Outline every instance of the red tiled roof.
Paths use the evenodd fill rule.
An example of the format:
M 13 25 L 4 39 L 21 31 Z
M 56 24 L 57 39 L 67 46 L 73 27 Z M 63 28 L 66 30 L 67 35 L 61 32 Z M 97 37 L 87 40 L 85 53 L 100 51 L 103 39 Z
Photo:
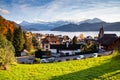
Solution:
M 43 43 L 45 43 L 48 42 L 46 43 L 53 42 L 58 42 L 59 40 L 60 39 L 55 36 L 47 36 L 47 37 L 43 39 Z

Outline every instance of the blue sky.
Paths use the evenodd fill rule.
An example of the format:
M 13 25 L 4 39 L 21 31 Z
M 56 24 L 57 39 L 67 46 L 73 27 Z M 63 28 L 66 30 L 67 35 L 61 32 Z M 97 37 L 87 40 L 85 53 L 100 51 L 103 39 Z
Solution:
M 7 19 L 14 21 L 19 23 L 24 20 L 25 21 L 31 22 L 46 21 L 46 22 L 49 21 L 65 20 L 74 21 L 80 21 L 86 19 L 91 19 L 96 17 L 108 22 L 115 22 L 120 21 L 120 0 L 0 0 L 0 15 L 1 15 Z

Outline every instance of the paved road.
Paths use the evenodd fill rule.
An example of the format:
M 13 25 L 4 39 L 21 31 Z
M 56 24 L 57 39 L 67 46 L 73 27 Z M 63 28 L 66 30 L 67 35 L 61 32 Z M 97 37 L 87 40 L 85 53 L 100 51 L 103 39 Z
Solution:
M 66 59 L 68 59 L 72 60 L 79 57 L 79 55 L 74 55 L 76 56 L 72 56 L 60 57 L 56 58 L 56 61 L 61 60 L 62 61 L 66 61 Z M 101 56 L 105 56 L 111 54 L 111 51 L 106 51 L 108 52 L 97 53 L 97 55 Z M 94 53 L 90 54 L 82 54 L 84 57 L 85 58 L 95 57 Z
M 16 57 L 16 58 L 18 62 L 19 63 L 33 63 L 33 61 L 35 57 L 33 56 L 23 56 L 21 57 Z M 77 55 L 73 56 L 69 56 L 61 57 L 57 57 L 56 56 L 55 61 L 65 61 L 69 59 L 70 60 L 72 60 L 76 58 L 76 60 L 79 56 L 80 55 Z M 111 51 L 106 51 L 108 52 L 104 52 L 96 53 L 99 55 L 104 56 L 109 55 L 113 52 Z M 87 58 L 94 57 L 94 54 L 83 54 L 84 58 Z
M 16 57 L 18 63 L 31 63 L 32 64 L 35 57 L 33 56 L 22 56 L 20 57 Z

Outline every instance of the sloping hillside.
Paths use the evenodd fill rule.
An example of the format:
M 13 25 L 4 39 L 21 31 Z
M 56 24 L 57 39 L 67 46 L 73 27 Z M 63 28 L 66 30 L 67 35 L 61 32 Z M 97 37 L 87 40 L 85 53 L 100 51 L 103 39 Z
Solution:
M 14 22 L 10 21 L 9 21 L 5 19 L 1 16 L 0 17 L 0 34 L 6 35 L 9 28 L 11 31 L 12 32 L 14 32 L 15 27 L 16 27 L 20 26 Z
M 84 59 L 82 60 L 78 60 L 63 62 L 52 63 L 44 64 L 20 64 L 12 65 L 11 70 L 5 71 L 0 70 L 0 80 L 95 80 L 93 79 L 100 80 L 120 80 L 120 56 L 114 57 L 116 56 L 110 55 L 112 56 L 107 56 L 95 58 Z

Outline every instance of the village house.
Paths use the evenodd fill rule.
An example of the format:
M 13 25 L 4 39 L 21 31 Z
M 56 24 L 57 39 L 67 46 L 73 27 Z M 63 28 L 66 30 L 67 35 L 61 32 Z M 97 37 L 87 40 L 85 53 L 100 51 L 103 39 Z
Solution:
M 115 50 L 119 50 L 120 52 L 120 35 L 119 37 L 115 42 L 115 48 L 114 46 Z
M 45 51 L 49 51 L 50 49 L 50 44 L 56 44 L 56 45 L 60 44 L 59 38 L 56 36 L 47 36 L 46 38 L 42 39 L 42 49 Z
M 62 44 L 63 42 L 63 44 L 67 42 L 69 42 L 70 44 L 71 40 L 69 37 L 70 36 L 64 35 L 63 38 Z
M 55 45 L 57 44 L 51 44 L 50 47 L 51 51 L 56 51 L 53 53 L 60 53 L 62 55 L 75 55 L 75 52 L 80 52 L 80 48 L 81 44 L 69 44 L 69 42 L 67 42 L 64 44 Z

